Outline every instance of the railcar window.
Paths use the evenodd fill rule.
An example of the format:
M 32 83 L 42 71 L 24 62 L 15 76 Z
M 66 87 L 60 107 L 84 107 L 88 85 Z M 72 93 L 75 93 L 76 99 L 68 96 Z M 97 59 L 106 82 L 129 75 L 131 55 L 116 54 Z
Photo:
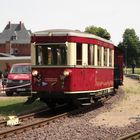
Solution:
M 37 59 L 37 64 L 42 64 L 42 47 L 40 46 L 38 46 L 36 50 L 36 55 L 38 56 Z
M 89 44 L 88 47 L 88 64 L 90 65 L 94 65 L 94 45 Z
M 112 66 L 112 51 L 113 50 L 109 49 L 109 66 Z
M 104 48 L 104 66 L 107 66 L 107 48 Z
M 36 51 L 36 64 L 39 65 L 66 65 L 67 63 L 67 53 L 66 46 L 56 45 L 44 45 L 40 46 L 37 46 Z
M 76 52 L 76 56 L 77 60 L 76 58 L 77 65 L 82 65 L 82 43 L 77 43 L 77 45 L 76 49 L 77 47 Z
M 98 66 L 101 66 L 101 47 L 98 46 L 98 55 L 97 53 L 98 57 L 98 61 L 97 59 L 98 63 Z

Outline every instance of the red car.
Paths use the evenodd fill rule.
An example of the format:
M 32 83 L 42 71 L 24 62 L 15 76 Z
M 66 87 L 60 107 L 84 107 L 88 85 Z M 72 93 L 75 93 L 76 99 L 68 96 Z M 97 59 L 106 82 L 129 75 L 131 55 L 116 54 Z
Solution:
M 17 64 L 13 64 L 10 71 L 8 75 L 6 86 L 6 94 L 7 96 L 11 96 L 15 93 L 19 94 L 20 93 L 26 93 L 24 92 L 28 93 L 26 92 L 30 93 L 31 89 L 30 85 L 31 77 L 31 70 L 30 63 L 19 63 Z

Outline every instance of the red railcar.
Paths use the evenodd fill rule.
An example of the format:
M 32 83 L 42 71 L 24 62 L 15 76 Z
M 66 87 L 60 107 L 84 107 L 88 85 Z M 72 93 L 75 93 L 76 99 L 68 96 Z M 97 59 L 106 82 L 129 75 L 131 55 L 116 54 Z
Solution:
M 117 88 L 118 88 L 119 85 L 123 85 L 123 74 L 124 60 L 124 56 L 122 50 L 121 50 L 117 47 L 115 47 L 114 60 L 114 65 L 115 63 L 114 70 L 114 87 Z
M 32 70 L 32 99 L 39 97 L 43 101 L 47 103 L 51 107 L 58 103 L 58 104 L 75 100 L 89 99 L 89 101 L 96 101 L 103 97 L 107 97 L 111 93 L 114 91 L 114 57 L 115 46 L 112 42 L 91 34 L 86 33 L 78 31 L 56 29 L 58 30 L 49 30 L 37 32 L 33 35 L 31 40 L 32 42 L 31 52 Z

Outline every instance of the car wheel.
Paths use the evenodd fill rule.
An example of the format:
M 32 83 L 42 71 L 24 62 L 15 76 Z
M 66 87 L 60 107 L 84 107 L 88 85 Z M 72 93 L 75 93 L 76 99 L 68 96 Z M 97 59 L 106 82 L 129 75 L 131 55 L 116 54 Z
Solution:
M 13 94 L 13 92 L 6 92 L 7 97 L 8 96 L 12 96 Z

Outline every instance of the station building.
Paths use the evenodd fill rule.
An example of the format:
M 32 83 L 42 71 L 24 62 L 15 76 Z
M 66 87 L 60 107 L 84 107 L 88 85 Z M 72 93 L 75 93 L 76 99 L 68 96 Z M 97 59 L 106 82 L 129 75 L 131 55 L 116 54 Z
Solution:
M 31 46 L 30 42 L 31 34 L 32 34 L 31 30 L 27 30 L 24 25 L 21 21 L 17 24 L 12 24 L 9 20 L 9 22 L 6 26 L 2 32 L 1 34 L 0 32 L 0 52 L 3 53 L 9 54 L 17 56 L 30 56 L 30 52 Z

